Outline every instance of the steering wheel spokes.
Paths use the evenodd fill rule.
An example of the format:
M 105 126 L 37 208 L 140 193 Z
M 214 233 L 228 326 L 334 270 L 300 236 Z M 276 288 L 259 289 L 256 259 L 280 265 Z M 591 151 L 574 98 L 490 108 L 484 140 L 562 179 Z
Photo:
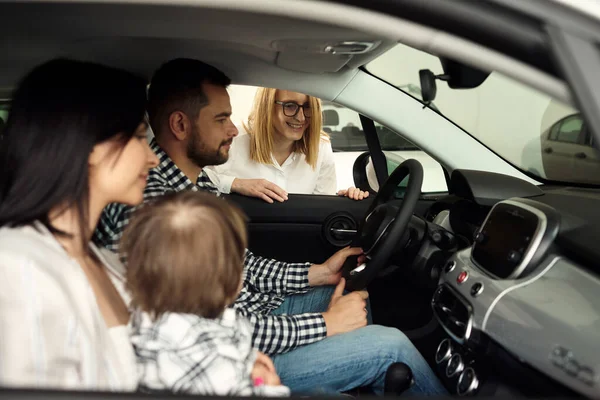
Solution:
M 420 197 L 423 179 L 423 167 L 417 160 L 409 159 L 398 166 L 387 180 L 376 196 L 359 227 L 352 246 L 361 247 L 369 261 L 357 266 L 354 260 L 348 260 L 344 266 L 343 275 L 346 280 L 346 290 L 363 290 L 385 266 L 391 256 L 397 249 L 397 245 L 403 237 Z M 406 193 L 400 207 L 389 202 L 394 199 L 394 194 L 397 187 L 408 175 L 408 181 Z

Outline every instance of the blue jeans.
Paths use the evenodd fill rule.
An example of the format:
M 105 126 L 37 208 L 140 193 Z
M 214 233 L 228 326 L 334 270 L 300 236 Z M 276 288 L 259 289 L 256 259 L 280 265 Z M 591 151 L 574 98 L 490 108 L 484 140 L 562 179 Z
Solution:
M 415 383 L 406 394 L 441 395 L 448 393 L 420 353 L 403 333 L 397 329 L 374 325 L 369 325 L 354 331 L 326 338 L 318 342 L 303 346 L 286 353 L 272 356 L 275 366 L 283 384 L 289 387 L 294 394 L 311 393 L 333 394 L 351 390 L 358 387 L 370 386 L 376 394 L 383 395 L 385 376 L 389 365 L 395 362 L 403 362 L 410 366 L 414 376 Z M 273 314 L 280 315 L 287 314 L 291 315 L 309 312 L 325 312 L 328 306 L 335 287 L 320 287 L 303 294 L 289 296 Z

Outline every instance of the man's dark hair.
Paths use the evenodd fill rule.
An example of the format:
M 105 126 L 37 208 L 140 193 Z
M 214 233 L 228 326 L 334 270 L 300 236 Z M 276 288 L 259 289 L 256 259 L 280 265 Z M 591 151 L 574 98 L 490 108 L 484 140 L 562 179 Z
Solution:
M 81 234 L 88 234 L 83 230 L 89 230 L 88 215 L 89 172 L 88 159 L 95 145 L 114 138 L 124 145 L 135 133 L 139 125 L 143 122 L 146 105 L 146 81 L 128 72 L 94 63 L 62 59 L 55 59 L 36 67 L 23 78 L 13 95 L 10 112 L 0 140 L 0 226 L 22 226 L 38 220 L 54 233 L 64 234 L 51 226 L 48 213 L 59 206 L 74 206 L 78 209 Z
M 157 70 L 152 78 L 148 94 L 148 112 L 150 124 L 155 134 L 159 132 L 172 113 L 176 111 L 182 111 L 191 119 L 197 118 L 199 111 L 208 104 L 208 99 L 203 89 L 204 84 L 210 84 L 227 88 L 232 81 L 223 72 L 212 66 L 198 60 L 183 58 L 179 58 L 167 62 Z

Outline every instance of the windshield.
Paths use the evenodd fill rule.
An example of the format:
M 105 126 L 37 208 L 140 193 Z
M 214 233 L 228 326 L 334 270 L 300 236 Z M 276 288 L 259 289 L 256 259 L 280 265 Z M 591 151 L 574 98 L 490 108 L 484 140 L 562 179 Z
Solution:
M 579 111 L 544 94 L 493 71 L 481 85 L 473 89 L 451 89 L 446 82 L 436 79 L 437 91 L 433 108 L 509 162 L 522 170 L 545 180 L 596 185 L 600 184 L 600 153 L 592 147 L 592 137 Z M 404 45 L 399 44 L 365 66 L 369 72 L 421 101 L 419 70 L 428 69 L 437 75 L 444 74 L 440 58 Z

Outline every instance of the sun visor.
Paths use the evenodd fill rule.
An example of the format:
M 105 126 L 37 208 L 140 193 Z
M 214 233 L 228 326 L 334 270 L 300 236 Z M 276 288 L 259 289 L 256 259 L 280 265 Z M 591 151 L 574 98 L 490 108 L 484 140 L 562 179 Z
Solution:
M 285 39 L 287 40 L 273 41 L 272 46 L 278 53 L 276 63 L 280 67 L 301 72 L 314 73 L 319 73 L 336 72 L 343 68 L 355 55 L 360 55 L 368 53 L 374 50 L 380 45 L 381 41 L 357 40 L 333 40 L 311 39 Z

